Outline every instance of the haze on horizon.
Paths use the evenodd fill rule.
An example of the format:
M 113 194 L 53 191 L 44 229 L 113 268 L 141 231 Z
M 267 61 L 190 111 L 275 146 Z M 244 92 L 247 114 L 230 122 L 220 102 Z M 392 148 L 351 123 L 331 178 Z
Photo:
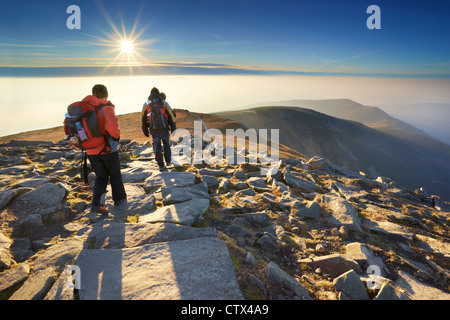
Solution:
M 203 113 L 210 113 L 242 108 L 255 103 L 295 99 L 351 99 L 362 104 L 372 106 L 391 106 L 433 102 L 450 103 L 450 79 L 409 79 L 302 76 L 207 75 L 171 75 L 165 76 L 69 77 L 61 78 L 0 78 L 0 87 L 5 88 L 0 93 L 0 136 L 53 127 L 61 125 L 67 106 L 71 103 L 82 99 L 91 92 L 91 88 L 98 83 L 106 84 L 109 91 L 109 98 L 116 106 L 116 114 L 139 112 L 147 98 L 152 87 L 157 87 L 167 94 L 168 100 L 172 107 Z

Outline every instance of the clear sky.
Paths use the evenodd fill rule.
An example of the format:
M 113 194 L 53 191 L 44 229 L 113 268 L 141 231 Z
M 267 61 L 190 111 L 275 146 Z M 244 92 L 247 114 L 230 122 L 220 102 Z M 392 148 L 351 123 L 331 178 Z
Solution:
M 1 0 L 0 5 L 0 67 L 56 67 L 151 66 L 160 70 L 198 70 L 223 72 L 228 69 L 268 71 L 369 74 L 450 77 L 450 0 L 355 0 L 351 1 L 319 0 L 270 1 L 262 0 L 125 0 L 52 0 Z M 70 5 L 78 5 L 81 11 L 81 29 L 68 30 L 65 22 L 72 15 L 65 12 Z M 370 5 L 377 5 L 381 10 L 381 29 L 369 30 L 365 24 L 370 15 L 366 11 Z M 131 40 L 122 46 L 122 40 Z M 14 69 L 5 68 L 14 75 Z M 87 69 L 78 69 L 82 73 Z

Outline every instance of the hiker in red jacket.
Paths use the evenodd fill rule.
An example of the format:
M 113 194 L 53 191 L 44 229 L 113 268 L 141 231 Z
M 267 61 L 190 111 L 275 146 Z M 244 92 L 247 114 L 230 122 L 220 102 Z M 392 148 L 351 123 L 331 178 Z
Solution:
M 100 133 L 103 134 L 103 142 L 94 148 L 86 150 L 90 162 L 93 170 L 96 174 L 96 178 L 94 187 L 91 212 L 105 214 L 109 212 L 104 205 L 104 197 L 109 179 L 111 184 L 112 196 L 115 206 L 119 206 L 126 205 L 127 198 L 120 169 L 120 163 L 118 145 L 120 134 L 118 119 L 115 114 L 115 106 L 108 101 L 107 102 L 108 94 L 107 88 L 103 85 L 95 85 L 92 90 L 92 94 L 84 98 L 83 101 L 88 103 L 95 107 L 103 104 L 107 104 L 97 112 L 97 117 Z

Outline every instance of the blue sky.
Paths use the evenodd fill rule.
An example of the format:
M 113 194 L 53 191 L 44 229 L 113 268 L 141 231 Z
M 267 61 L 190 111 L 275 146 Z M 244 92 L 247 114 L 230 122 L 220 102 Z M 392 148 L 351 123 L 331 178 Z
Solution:
M 450 1 L 442 0 L 387 1 L 375 0 L 338 1 L 332 0 L 303 1 L 227 0 L 168 0 L 164 1 L 110 0 L 59 1 L 25 0 L 1 0 L 0 5 L 0 67 L 110 67 L 119 65 L 127 67 L 149 65 L 160 70 L 179 70 L 190 66 L 187 70 L 233 70 L 272 71 L 317 73 L 401 75 L 450 77 L 450 17 Z M 74 4 L 81 8 L 81 30 L 70 30 L 66 28 L 67 7 Z M 381 8 L 381 30 L 369 30 L 366 26 L 366 21 L 370 15 L 366 13 L 367 6 L 375 4 Z M 130 54 L 121 53 L 120 38 L 132 38 L 135 50 Z M 16 69 L 7 69 L 10 74 Z

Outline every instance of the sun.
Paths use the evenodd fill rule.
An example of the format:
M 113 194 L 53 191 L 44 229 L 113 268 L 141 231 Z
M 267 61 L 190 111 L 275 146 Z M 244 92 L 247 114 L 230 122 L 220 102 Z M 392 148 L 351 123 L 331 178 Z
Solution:
M 105 28 L 100 29 L 101 35 L 88 35 L 95 40 L 95 44 L 107 48 L 102 52 L 105 59 L 105 72 L 112 67 L 129 67 L 132 74 L 134 67 L 143 67 L 151 64 L 148 53 L 152 51 L 152 45 L 156 40 L 152 38 L 143 39 L 145 33 L 151 24 L 149 22 L 147 25 L 138 28 L 141 13 L 144 13 L 143 2 L 133 25 L 127 28 L 121 17 L 119 17 L 119 21 L 113 20 L 108 14 L 106 10 L 102 9 L 101 11 L 109 26 Z
M 127 54 L 131 54 L 133 51 L 134 46 L 132 41 L 128 40 L 122 40 L 121 43 L 121 49 L 123 53 Z

